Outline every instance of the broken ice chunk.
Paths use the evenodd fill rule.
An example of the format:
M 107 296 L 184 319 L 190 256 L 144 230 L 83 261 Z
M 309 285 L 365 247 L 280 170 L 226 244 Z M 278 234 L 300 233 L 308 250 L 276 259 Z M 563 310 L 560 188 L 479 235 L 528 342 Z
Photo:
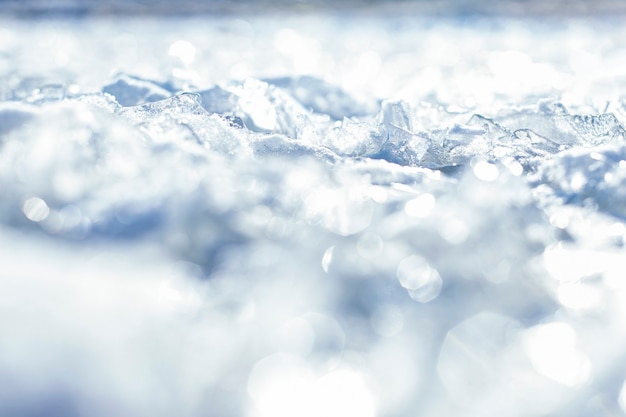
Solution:
M 563 146 L 549 139 L 543 137 L 528 129 L 521 129 L 515 131 L 510 137 L 513 141 L 514 147 L 518 150 L 534 156 L 544 156 L 558 152 L 566 148 Z
M 466 163 L 475 156 L 491 157 L 491 146 L 490 142 L 486 136 L 486 131 L 483 127 L 477 126 L 457 124 L 451 126 L 442 130 L 434 130 L 430 132 L 429 150 L 424 155 L 420 165 L 428 168 L 435 169 L 458 166 Z
M 537 157 L 545 157 L 565 149 L 565 146 L 543 137 L 528 129 L 520 129 L 493 142 L 493 154 L 496 159 L 513 158 L 519 162 L 523 166 L 528 166 L 533 164 Z
M 446 155 L 446 165 L 450 165 L 454 166 L 466 163 L 473 157 L 478 155 L 485 156 L 489 156 L 491 152 L 491 147 L 485 136 L 486 131 L 481 127 L 476 127 L 457 124 L 453 124 L 445 133 L 443 143 L 443 148 Z
M 478 127 L 476 126 L 459 124 L 457 123 L 448 128 L 446 136 L 447 140 L 454 140 L 454 138 L 462 138 L 470 136 L 481 136 L 486 133 L 486 129 L 482 127 Z
M 463 164 L 476 155 L 490 155 L 492 137 L 504 134 L 505 130 L 494 122 L 481 116 L 476 116 L 467 124 L 452 123 L 447 129 L 434 129 L 424 132 L 415 132 L 413 126 L 413 114 L 407 103 L 401 102 L 383 102 L 379 119 L 387 138 L 379 157 L 404 165 L 422 166 L 435 169 Z
M 510 112 L 497 118 L 500 123 L 511 130 L 529 129 L 541 136 L 568 147 L 579 145 L 597 145 L 614 140 L 624 139 L 626 132 L 613 114 L 587 115 L 571 115 L 561 103 L 551 100 L 542 100 L 533 108 L 527 108 Z
M 616 115 L 617 119 L 622 121 L 626 120 L 626 97 L 623 96 L 618 99 L 606 103 L 603 112 L 606 113 L 610 113 Z
M 123 106 L 133 106 L 156 101 L 172 96 L 172 92 L 167 90 L 161 85 L 155 82 L 131 75 L 119 74 L 115 81 L 103 87 L 102 92 L 110 94 L 115 97 L 118 103 Z
M 211 149 L 230 155 L 250 153 L 244 137 L 245 133 L 240 128 L 242 122 L 233 116 L 223 116 L 215 114 L 210 114 L 202 107 L 200 95 L 191 93 L 184 93 L 163 100 L 138 106 L 120 108 L 117 113 L 127 118 L 131 123 L 141 126 L 152 140 L 159 142 L 180 142 L 180 139 L 190 139 L 206 145 Z
M 506 128 L 492 119 L 486 117 L 479 114 L 474 114 L 467 123 L 467 126 L 478 126 L 482 128 L 484 132 L 491 141 L 496 140 L 510 134 L 510 131 Z
M 358 102 L 341 88 L 325 81 L 311 76 L 303 76 L 299 77 L 289 77 L 269 79 L 265 81 L 286 91 L 306 108 L 310 109 L 314 112 L 327 115 L 336 120 L 341 120 L 346 117 L 357 117 L 364 116 L 373 111 L 373 105 Z
M 117 113 L 127 118 L 134 123 L 141 123 L 162 115 L 167 114 L 173 116 L 178 119 L 183 119 L 187 116 L 192 115 L 207 115 L 201 104 L 201 99 L 198 94 L 190 93 L 184 93 L 170 98 L 137 106 L 120 108 Z
M 412 133 L 407 131 L 395 130 L 396 134 L 393 141 L 389 140 L 385 142 L 380 151 L 371 157 L 382 159 L 404 166 L 422 166 L 432 168 L 433 166 L 428 163 L 424 163 L 424 158 L 428 158 L 430 154 L 430 145 L 432 142 L 431 136 L 426 132 Z M 399 139 L 400 134 L 404 135 L 404 139 Z
M 562 104 L 551 100 L 542 100 L 535 106 L 520 109 L 516 109 L 505 114 L 498 115 L 495 119 L 502 125 L 511 131 L 529 129 L 541 136 L 565 145 L 571 146 L 578 142 L 574 129 L 569 124 L 567 118 L 570 115 Z
M 379 151 L 384 140 L 384 136 L 380 133 L 376 127 L 368 123 L 355 120 L 349 118 L 345 118 L 340 125 L 331 130 L 321 141 L 321 144 L 329 148 L 339 155 L 346 156 L 368 156 L 376 153 Z
M 391 132 L 389 136 L 393 136 L 393 130 L 398 129 L 402 131 L 412 131 L 413 129 L 411 117 L 411 110 L 408 104 L 402 101 L 384 101 L 379 116 L 381 123 Z
M 297 137 L 298 116 L 308 113 L 300 104 L 288 95 L 274 86 L 255 79 L 249 79 L 244 82 L 233 82 L 224 87 L 214 87 L 208 90 L 199 92 L 205 109 L 209 112 L 223 114 L 233 114 L 242 119 L 246 127 L 253 131 L 267 133 L 282 133 L 293 138 Z
M 418 166 L 429 148 L 431 139 L 427 132 L 413 132 L 413 125 L 412 121 L 411 110 L 408 104 L 402 101 L 384 101 L 379 112 L 377 119 L 380 124 L 380 135 L 384 136 L 385 141 L 383 142 L 379 153 L 373 157 L 408 166 Z
M 593 145 L 597 145 L 614 139 L 623 140 L 626 136 L 626 132 L 617 119 L 614 114 L 609 113 L 597 115 L 574 115 L 569 118 L 570 123 L 578 135 L 588 143 Z

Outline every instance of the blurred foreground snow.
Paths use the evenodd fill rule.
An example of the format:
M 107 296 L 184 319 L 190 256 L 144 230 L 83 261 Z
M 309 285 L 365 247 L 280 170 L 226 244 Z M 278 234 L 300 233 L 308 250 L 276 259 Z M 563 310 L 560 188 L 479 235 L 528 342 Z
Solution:
M 626 409 L 626 276 L 626 146 L 625 141 L 626 29 L 616 21 L 553 20 L 533 21 L 350 17 L 313 15 L 176 19 L 3 20 L 0 36 L 0 416 L 235 416 L 258 417 L 325 416 L 578 416 L 623 415 Z

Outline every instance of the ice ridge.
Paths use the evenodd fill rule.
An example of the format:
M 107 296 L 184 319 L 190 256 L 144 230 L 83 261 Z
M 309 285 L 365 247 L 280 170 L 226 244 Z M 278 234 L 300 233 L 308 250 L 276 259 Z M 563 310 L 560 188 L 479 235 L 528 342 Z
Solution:
M 623 355 L 623 248 L 626 241 L 626 149 L 620 113 L 570 112 L 562 102 L 546 98 L 531 106 L 457 111 L 443 105 L 390 100 L 364 104 L 341 88 L 314 77 L 250 79 L 204 88 L 185 88 L 128 75 L 118 75 L 97 92 L 81 93 L 66 86 L 25 88 L 22 83 L 3 95 L 0 110 L 0 258 L 8 278 L 0 282 L 0 313 L 0 328 L 11 345 L 0 344 L 0 368 L 21 382 L 0 399 L 0 411 L 18 409 L 17 415 L 28 415 L 31 397 L 44 409 L 48 398 L 62 398 L 94 415 L 205 416 L 209 401 L 215 412 L 253 417 L 296 415 L 304 403 L 323 415 L 333 415 L 328 400 L 349 415 L 413 415 L 415 411 L 436 410 L 442 416 L 461 414 L 468 403 L 480 415 L 569 415 L 574 401 L 590 401 L 616 384 L 604 380 Z M 75 359 L 92 365 L 81 367 L 55 366 Z M 285 403 L 285 393 L 293 387 L 297 403 Z M 167 400 L 152 402 L 171 387 Z M 609 344 L 597 334 L 608 334 L 616 341 Z

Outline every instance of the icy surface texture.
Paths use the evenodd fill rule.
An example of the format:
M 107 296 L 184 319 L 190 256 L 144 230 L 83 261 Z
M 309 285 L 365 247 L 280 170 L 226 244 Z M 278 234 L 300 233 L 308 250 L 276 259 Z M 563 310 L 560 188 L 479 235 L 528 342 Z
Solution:
M 0 36 L 0 416 L 242 416 L 246 417 L 567 416 L 625 415 L 626 411 L 626 284 L 626 167 L 624 77 L 626 26 L 603 21 L 471 21 L 305 15 L 255 18 L 210 17 L 194 20 L 119 20 L 2 21 Z

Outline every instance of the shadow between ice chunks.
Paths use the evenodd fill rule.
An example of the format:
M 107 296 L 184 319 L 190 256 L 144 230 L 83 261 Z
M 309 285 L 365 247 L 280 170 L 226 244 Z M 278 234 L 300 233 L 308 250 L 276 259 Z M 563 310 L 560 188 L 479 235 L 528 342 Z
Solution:
M 305 107 L 316 113 L 325 114 L 329 116 L 334 120 L 341 120 L 346 117 L 361 117 L 372 113 L 375 109 L 372 103 L 368 104 L 359 102 L 353 97 L 340 87 L 321 79 L 306 75 L 298 77 L 285 77 L 264 79 L 267 83 L 283 89 L 288 93 Z
M 130 106 L 134 106 L 161 100 L 166 98 L 172 96 L 175 91 L 171 85 L 161 83 L 135 76 L 121 73 L 117 75 L 112 83 L 106 85 L 102 88 L 102 92 L 110 94 L 114 97 L 119 104 L 125 107 Z

